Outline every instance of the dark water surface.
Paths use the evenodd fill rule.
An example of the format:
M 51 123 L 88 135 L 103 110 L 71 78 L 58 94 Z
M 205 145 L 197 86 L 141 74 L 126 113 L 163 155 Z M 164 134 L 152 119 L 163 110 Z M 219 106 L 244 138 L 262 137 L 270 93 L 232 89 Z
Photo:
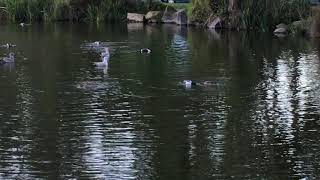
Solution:
M 195 180 L 218 179 L 320 179 L 320 46 L 319 41 L 291 37 L 279 39 L 268 34 L 225 33 L 182 28 L 175 26 L 150 26 L 128 25 L 120 26 L 102 25 L 98 27 L 82 24 L 56 24 L 52 25 L 34 25 L 24 28 L 13 25 L 0 25 L 0 44 L 9 42 L 18 46 L 9 50 L 5 48 L 0 49 L 1 56 L 6 56 L 10 52 L 14 52 L 17 56 L 15 65 L 0 66 L 0 179 L 105 179 L 109 180 L 128 179 Z M 99 49 L 91 48 L 90 43 L 99 40 L 110 48 L 111 54 L 108 69 L 98 69 L 93 66 L 93 61 L 99 61 Z M 184 79 L 191 79 L 201 84 L 210 83 L 186 89 L 181 83 Z M 137 50 L 145 47 L 151 48 L 153 53 L 149 55 L 140 54 Z

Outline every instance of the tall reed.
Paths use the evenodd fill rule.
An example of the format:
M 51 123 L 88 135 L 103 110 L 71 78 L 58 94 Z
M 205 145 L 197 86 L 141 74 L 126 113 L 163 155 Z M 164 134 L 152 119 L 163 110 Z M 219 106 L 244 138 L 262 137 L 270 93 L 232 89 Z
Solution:
M 293 21 L 305 18 L 309 16 L 310 10 L 310 0 L 238 0 L 238 6 L 239 8 L 237 12 L 232 14 L 232 13 L 228 15 L 228 4 L 229 0 L 192 0 L 192 19 L 201 22 L 205 22 L 208 17 L 213 14 L 216 15 L 221 15 L 227 17 L 229 16 L 232 26 L 241 26 L 241 28 L 267 30 L 274 26 L 275 24 L 280 23 L 290 23 Z
M 127 10 L 127 0 L 86 0 L 88 1 L 80 0 L 15 0 L 0 0 L 1 10 L 6 14 L 7 18 L 13 22 L 22 22 L 43 21 L 60 20 L 73 19 L 74 16 L 80 17 L 89 21 L 97 21 L 95 22 L 120 20 L 125 18 Z M 78 20 L 82 20 L 80 19 L 76 18 Z
M 288 24 L 294 21 L 305 18 L 309 16 L 310 10 L 310 5 L 308 0 L 280 0 L 276 1 L 266 0 L 243 0 L 241 4 L 240 9 L 242 13 L 242 19 L 243 23 L 247 28 L 251 27 L 255 27 L 260 29 L 265 30 L 279 23 L 286 23 Z
M 14 22 L 26 22 L 39 21 L 43 20 L 44 15 L 51 5 L 53 0 L 0 0 L 1 5 L 5 10 L 8 19 Z
M 120 20 L 124 19 L 127 11 L 126 5 L 126 1 L 124 0 L 102 0 L 99 2 L 95 2 L 90 4 L 87 9 L 86 16 L 86 20 L 89 21 L 94 22 L 111 21 Z

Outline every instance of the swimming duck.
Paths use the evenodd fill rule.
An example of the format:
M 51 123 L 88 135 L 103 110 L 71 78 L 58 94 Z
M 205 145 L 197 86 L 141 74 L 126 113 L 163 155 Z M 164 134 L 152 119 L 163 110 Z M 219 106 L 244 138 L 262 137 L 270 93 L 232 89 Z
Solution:
M 22 23 L 18 24 L 22 27 L 32 25 L 30 24 Z
M 109 59 L 110 55 L 109 52 L 109 48 L 107 47 L 103 50 L 105 51 L 101 53 L 102 61 L 100 62 L 95 62 L 95 65 L 100 67 L 105 66 L 109 65 L 108 64 Z
M 6 43 L 8 44 L 1 45 L 1 47 L 6 48 L 11 48 L 17 46 L 12 44 Z
M 105 47 L 107 48 L 104 48 L 104 52 L 102 52 L 100 56 L 103 57 L 101 58 L 108 57 L 108 59 L 110 55 L 109 52 L 109 48 Z
M 184 84 L 186 88 L 191 88 L 192 86 L 196 86 L 197 84 L 197 83 L 191 80 L 184 80 L 183 83 Z
M 4 57 L 1 59 L 0 60 L 0 64 L 14 63 L 15 62 L 14 53 L 11 52 L 11 54 L 10 52 L 8 57 Z
M 151 50 L 147 48 L 144 48 L 140 50 L 140 53 L 150 54 L 151 52 Z
M 101 44 L 101 42 L 100 41 L 97 41 L 93 42 L 93 45 L 96 46 L 100 46 Z

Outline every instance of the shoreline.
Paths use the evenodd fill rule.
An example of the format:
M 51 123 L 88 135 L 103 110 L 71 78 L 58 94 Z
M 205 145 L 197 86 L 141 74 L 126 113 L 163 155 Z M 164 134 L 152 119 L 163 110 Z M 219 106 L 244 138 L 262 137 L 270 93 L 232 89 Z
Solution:
M 278 24 L 266 26 L 265 29 L 261 29 L 258 27 L 248 27 L 241 22 L 241 12 L 234 12 L 227 15 L 217 15 L 211 14 L 205 21 L 201 22 L 196 21 L 191 18 L 186 9 L 176 9 L 172 6 L 168 6 L 162 11 L 149 11 L 145 14 L 133 13 L 127 13 L 127 22 L 130 23 L 155 24 L 174 24 L 178 26 L 182 26 L 193 27 L 201 29 L 225 30 L 230 31 L 252 31 L 273 32 L 276 36 L 281 37 L 292 35 L 301 35 L 314 38 L 320 38 L 320 6 L 313 6 L 310 10 L 310 14 L 306 17 L 293 20 L 289 21 L 289 23 L 284 23 L 280 21 Z
M 0 17 L 1 24 L 13 23 L 20 24 L 39 23 L 57 23 L 62 22 L 81 23 L 85 23 L 89 24 L 94 23 L 103 24 L 101 23 L 123 24 L 128 23 L 157 24 L 174 24 L 180 26 L 194 27 L 200 29 L 208 29 L 234 31 L 253 31 L 272 32 L 278 36 L 287 36 L 291 34 L 301 34 L 305 36 L 320 38 L 320 6 L 315 6 L 309 7 L 307 15 L 298 18 L 293 16 L 284 18 L 284 20 L 277 16 L 280 19 L 272 19 L 272 22 L 264 24 L 256 20 L 253 22 L 244 22 L 244 20 L 249 20 L 255 15 L 253 11 L 244 16 L 244 10 L 237 6 L 225 9 L 221 5 L 214 8 L 221 8 L 224 13 L 214 13 L 213 7 L 205 7 L 213 9 L 209 12 L 205 12 L 203 17 L 197 17 L 197 11 L 201 11 L 201 7 L 197 7 L 191 3 L 180 5 L 175 5 L 164 3 L 158 3 L 154 2 L 153 7 L 149 7 L 145 4 L 140 5 L 136 4 L 135 5 L 123 4 L 127 7 L 122 7 L 122 11 L 114 12 L 109 12 L 111 4 L 107 4 L 102 7 L 98 6 L 99 4 L 91 5 L 93 4 L 62 4 L 53 11 L 45 10 L 37 12 L 30 12 L 30 15 L 26 12 L 6 12 L 9 7 L 2 6 Z M 266 12 L 263 13 L 260 18 L 266 17 Z M 34 4 L 26 1 L 28 6 Z M 143 6 L 144 10 L 137 10 Z M 117 5 L 120 7 L 121 3 Z

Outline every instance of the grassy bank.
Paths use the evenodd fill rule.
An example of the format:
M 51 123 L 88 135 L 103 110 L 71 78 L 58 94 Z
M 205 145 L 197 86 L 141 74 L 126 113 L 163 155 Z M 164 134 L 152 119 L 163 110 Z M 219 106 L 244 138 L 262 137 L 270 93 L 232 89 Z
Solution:
M 43 22 L 56 21 L 65 21 L 69 20 L 76 21 L 101 22 L 110 21 L 114 21 L 118 22 L 126 19 L 127 12 L 132 12 L 145 13 L 150 10 L 164 10 L 166 6 L 172 6 L 177 9 L 187 9 L 189 17 L 193 22 L 205 23 L 210 16 L 221 16 L 226 19 L 229 26 L 235 28 L 254 29 L 267 30 L 272 28 L 279 23 L 290 23 L 296 20 L 304 19 L 308 17 L 310 13 L 310 7 L 309 0 L 279 0 L 275 1 L 271 0 L 237 0 L 237 10 L 230 12 L 228 8 L 230 0 L 192 0 L 191 3 L 183 4 L 185 3 L 165 4 L 155 0 L 135 1 L 124 0 L 0 0 L 0 13 L 1 19 L 6 19 L 9 21 L 17 23 L 22 22 L 45 21 Z

